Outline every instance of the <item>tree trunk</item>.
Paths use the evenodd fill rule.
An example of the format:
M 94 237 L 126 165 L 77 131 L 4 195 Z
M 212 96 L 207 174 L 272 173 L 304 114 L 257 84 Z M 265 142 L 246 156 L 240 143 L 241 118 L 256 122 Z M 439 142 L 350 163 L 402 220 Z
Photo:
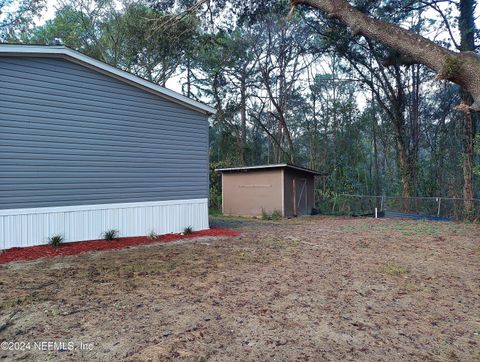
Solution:
M 404 212 L 410 211 L 409 202 L 412 195 L 411 172 L 411 168 L 409 164 L 409 158 L 407 148 L 404 139 L 404 121 L 403 117 L 399 116 L 394 122 L 395 137 L 397 154 L 400 177 L 401 185 L 402 208 Z
M 474 154 L 474 130 L 473 117 L 471 113 L 465 113 L 464 122 L 464 141 L 463 170 L 464 182 L 463 191 L 464 205 L 464 209 L 466 216 L 471 215 L 474 210 L 474 205 L 473 201 L 474 197 L 473 180 Z
M 410 101 L 410 142 L 409 157 L 410 175 L 413 188 L 416 190 L 418 175 L 419 154 L 420 132 L 420 86 L 421 82 L 419 65 L 415 65 L 411 67 L 412 85 L 412 89 L 410 93 L 411 96 Z M 417 196 L 416 192 L 411 196 Z
M 473 178 L 474 160 L 474 144 L 475 134 L 474 115 L 468 111 L 464 112 L 463 127 L 464 131 L 463 154 L 463 172 L 464 184 L 463 188 L 464 208 L 466 216 L 470 215 L 473 211 L 474 206 L 473 202 L 474 194 Z M 460 6 L 459 29 L 461 38 L 460 47 L 461 51 L 475 51 L 475 25 L 474 18 L 475 0 L 460 0 Z M 464 104 L 471 105 L 473 101 L 471 94 L 468 93 L 466 89 L 462 89 L 460 95 Z
M 459 85 L 473 96 L 474 103 L 469 107 L 473 110 L 480 111 L 480 56 L 469 51 L 455 52 L 447 49 L 413 32 L 395 25 L 370 17 L 350 5 L 347 0 L 291 0 L 292 5 L 303 4 L 319 9 L 326 13 L 328 18 L 335 18 L 352 29 L 353 35 L 361 35 L 375 40 L 397 51 L 404 56 L 404 64 L 421 64 L 425 65 L 437 73 L 438 79 L 447 79 Z M 474 3 L 474 0 L 465 0 L 461 2 Z
M 189 56 L 187 59 L 187 94 L 186 96 L 190 98 L 192 96 L 191 89 L 191 61 Z
M 372 96 L 372 109 L 373 107 L 372 116 L 372 124 L 373 146 L 373 153 L 375 172 L 375 196 L 381 196 L 380 177 L 380 170 L 378 154 L 377 128 L 378 126 L 376 116 L 374 100 Z
M 408 135 L 406 131 L 406 121 L 405 117 L 406 99 L 402 77 L 400 70 L 400 66 L 395 65 L 395 95 L 392 99 L 393 125 L 395 138 L 397 149 L 398 160 L 401 182 L 401 191 L 403 203 L 403 212 L 411 212 L 410 203 L 414 186 L 413 174 L 416 166 L 409 146 Z
M 295 153 L 293 141 L 291 136 L 290 132 L 287 127 L 286 122 L 284 122 L 284 127 L 285 133 L 287 137 L 287 140 L 289 148 L 289 161 L 291 164 L 295 164 Z
M 277 121 L 277 130 L 276 135 L 277 139 L 274 146 L 274 163 L 279 163 L 281 158 L 281 145 L 283 140 L 282 133 L 282 127 L 280 123 L 280 122 Z
M 241 128 L 240 157 L 244 165 L 246 165 L 246 144 L 247 140 L 246 111 L 246 80 L 244 75 L 242 75 L 240 86 L 240 112 Z

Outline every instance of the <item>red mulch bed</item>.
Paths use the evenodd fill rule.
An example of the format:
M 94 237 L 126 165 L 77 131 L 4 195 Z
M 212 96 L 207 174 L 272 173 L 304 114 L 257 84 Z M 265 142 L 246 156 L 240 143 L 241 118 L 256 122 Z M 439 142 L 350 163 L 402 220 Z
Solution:
M 119 238 L 111 241 L 105 240 L 98 240 L 75 242 L 70 242 L 63 244 L 58 247 L 52 247 L 48 245 L 43 245 L 19 248 L 21 247 L 16 247 L 5 250 L 0 254 L 0 264 L 16 261 L 20 261 L 33 260 L 41 258 L 48 257 L 71 255 L 92 251 L 96 251 L 118 249 L 147 244 L 156 243 L 165 243 L 190 238 L 205 236 L 237 236 L 241 234 L 234 230 L 218 228 L 214 228 L 206 230 L 198 231 L 188 235 L 178 234 L 168 234 L 160 236 L 154 240 L 146 236 L 130 237 Z

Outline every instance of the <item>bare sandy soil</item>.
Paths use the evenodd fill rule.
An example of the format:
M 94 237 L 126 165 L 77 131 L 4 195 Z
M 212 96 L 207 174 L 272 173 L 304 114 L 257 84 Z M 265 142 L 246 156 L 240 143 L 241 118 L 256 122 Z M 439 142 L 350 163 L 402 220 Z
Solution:
M 238 219 L 214 219 L 218 226 L 235 228 L 242 231 L 242 236 L 227 238 L 205 238 L 167 245 L 152 245 L 118 251 L 100 252 L 40 260 L 35 262 L 6 264 L 0 267 L 0 342 L 17 342 L 0 351 L 0 359 L 108 361 L 113 360 L 270 361 L 341 360 L 398 361 L 403 360 L 480 361 L 480 229 L 479 225 L 390 220 L 309 217 L 275 222 L 249 221 Z M 63 350 L 40 351 L 40 342 L 73 342 Z

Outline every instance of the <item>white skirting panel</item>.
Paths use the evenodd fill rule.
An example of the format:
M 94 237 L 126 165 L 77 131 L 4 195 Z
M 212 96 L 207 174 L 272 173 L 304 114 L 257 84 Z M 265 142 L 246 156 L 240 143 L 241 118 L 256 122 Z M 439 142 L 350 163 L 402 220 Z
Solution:
M 152 230 L 158 234 L 179 233 L 183 231 L 185 227 L 191 226 L 195 231 L 209 229 L 208 218 L 208 199 L 193 199 L 191 200 L 181 200 L 112 204 L 71 206 L 7 210 L 0 210 L 0 249 L 7 249 L 13 247 L 21 247 L 45 244 L 50 236 L 58 234 L 64 235 L 65 242 L 99 239 L 106 230 L 115 229 L 119 231 L 120 236 L 137 236 L 148 235 Z

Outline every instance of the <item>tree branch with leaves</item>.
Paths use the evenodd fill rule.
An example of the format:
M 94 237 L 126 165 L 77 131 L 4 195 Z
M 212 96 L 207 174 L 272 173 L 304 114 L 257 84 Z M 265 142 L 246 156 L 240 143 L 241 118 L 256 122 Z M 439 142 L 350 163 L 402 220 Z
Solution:
M 291 0 L 292 8 L 297 5 L 306 5 L 320 10 L 325 13 L 328 18 L 337 20 L 350 28 L 353 36 L 361 35 L 374 40 L 402 54 L 405 63 L 412 64 L 423 64 L 435 72 L 439 80 L 448 80 L 457 84 L 472 95 L 474 102 L 470 105 L 462 103 L 460 107 L 463 111 L 480 111 L 480 55 L 467 51 L 456 52 L 443 47 L 428 39 L 414 32 L 401 27 L 367 15 L 353 6 L 346 0 Z

